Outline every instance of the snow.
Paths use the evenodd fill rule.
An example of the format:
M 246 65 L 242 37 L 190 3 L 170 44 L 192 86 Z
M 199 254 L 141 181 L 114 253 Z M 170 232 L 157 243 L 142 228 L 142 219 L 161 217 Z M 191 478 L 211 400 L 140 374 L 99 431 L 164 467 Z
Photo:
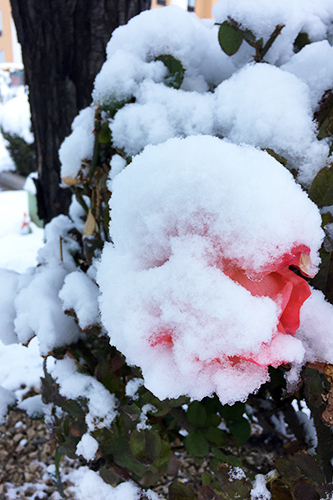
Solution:
M 265 0 L 256 3 L 240 0 L 236 2 L 218 2 L 215 6 L 216 21 L 221 22 L 230 16 L 267 40 L 278 22 L 287 24 L 268 52 L 267 59 L 271 64 L 253 64 L 254 49 L 244 41 L 240 50 L 232 57 L 226 56 L 219 46 L 216 26 L 211 22 L 203 22 L 176 6 L 144 12 L 114 32 L 107 49 L 107 60 L 96 78 L 93 95 L 94 103 L 110 114 L 109 122 L 114 146 L 122 150 L 129 156 L 137 155 L 148 144 L 160 144 L 171 138 L 205 134 L 225 137 L 238 144 L 246 143 L 262 148 L 269 148 L 288 160 L 287 167 L 291 170 L 297 170 L 299 182 L 308 187 L 319 170 L 325 166 L 329 152 L 327 141 L 318 141 L 312 115 L 325 90 L 332 87 L 333 75 L 328 63 L 332 58 L 332 48 L 323 38 L 329 30 L 333 15 L 328 12 L 333 0 L 322 1 L 319 6 L 297 1 L 281 3 L 288 5 L 283 12 L 280 3 L 273 6 Z M 84 114 L 73 122 L 73 133 L 65 141 L 61 149 L 62 176 L 78 174 L 84 154 L 79 157 L 80 148 L 87 147 L 86 132 L 92 125 L 91 117 L 86 123 L 84 131 L 80 129 Z M 167 68 L 156 57 L 164 54 L 171 55 L 180 61 L 185 71 L 180 90 L 166 86 Z M 293 44 L 299 30 L 308 28 L 309 36 L 319 41 L 308 46 L 296 55 L 293 50 Z M 73 170 L 68 169 L 72 155 L 78 155 L 71 162 Z M 88 117 L 91 107 L 83 112 Z M 309 66 L 317 71 L 305 71 Z M 92 144 L 88 156 L 92 157 Z
M 25 411 L 30 418 L 40 418 L 45 414 L 47 405 L 44 404 L 42 400 L 42 396 L 40 394 L 27 398 L 21 402 L 18 406 L 21 410 Z
M 299 181 L 306 185 L 310 185 L 317 172 L 324 166 L 328 155 L 328 145 L 316 138 L 316 129 L 313 119 L 313 110 L 311 106 L 308 86 L 293 75 L 276 67 L 265 64 L 252 64 L 248 65 L 220 85 L 216 90 L 217 100 L 215 109 L 221 133 L 233 142 L 239 144 L 244 142 L 262 148 L 271 148 L 278 154 L 289 160 L 289 166 L 299 171 Z
M 146 80 L 157 83 L 161 83 L 166 74 L 166 69 L 161 61 L 155 61 L 155 58 L 163 54 L 171 54 L 181 62 L 186 71 L 183 89 L 188 90 L 202 92 L 218 84 L 224 79 L 229 77 L 235 69 L 234 64 L 220 49 L 217 39 L 217 28 L 213 22 L 205 23 L 176 6 L 171 6 L 164 9 L 155 9 L 143 12 L 115 31 L 107 47 L 107 60 L 95 81 L 95 87 L 93 97 L 95 104 L 109 104 L 117 101 L 123 102 L 136 95 L 141 83 Z
M 61 360 L 56 360 L 53 367 L 49 367 L 50 373 L 59 385 L 60 394 L 70 399 L 85 397 L 87 400 L 88 410 L 85 419 L 88 429 L 91 432 L 97 428 L 109 427 L 116 416 L 116 397 L 108 391 L 102 384 L 92 377 L 78 372 L 74 360 L 67 357 Z
M 8 406 L 14 405 L 16 401 L 16 398 L 14 393 L 0 386 L 0 424 L 2 424 L 5 422 L 7 413 Z
M 266 486 L 266 483 L 265 476 L 261 474 L 257 474 L 255 477 L 254 487 L 251 491 L 251 500 L 269 500 L 272 498 L 271 495 Z
M 321 98 L 328 89 L 332 88 L 333 84 L 333 48 L 326 39 L 319 42 L 313 43 L 306 46 L 299 52 L 292 57 L 288 62 L 280 67 L 285 71 L 290 72 L 307 85 L 309 89 L 312 108 L 315 111 Z
M 316 455 L 316 451 L 318 443 L 318 440 L 316 430 L 313 419 L 310 412 L 308 408 L 306 408 L 306 413 L 303 409 L 302 411 L 297 410 L 297 417 L 301 426 L 304 428 L 304 433 L 306 440 L 307 447 L 307 452 L 311 455 Z
M 172 398 L 185 394 L 198 399 L 216 392 L 223 403 L 231 403 L 245 398 L 267 380 L 266 364 L 279 364 L 282 359 L 302 363 L 304 349 L 299 339 L 276 333 L 279 311 L 278 305 L 267 297 L 254 296 L 227 276 L 223 262 L 232 262 L 241 267 L 250 278 L 260 280 L 269 268 L 276 269 L 280 260 L 298 244 L 308 246 L 314 265 L 319 263 L 317 252 L 323 237 L 318 209 L 295 182 L 289 172 L 268 154 L 248 146 L 238 146 L 217 138 L 199 136 L 170 140 L 161 145 L 148 147 L 113 180 L 112 217 L 110 232 L 114 245 L 105 245 L 97 277 L 102 295 L 100 301 L 103 322 L 115 346 L 127 357 L 127 361 L 142 368 L 146 387 L 161 399 Z M 230 361 L 234 356 L 244 359 L 237 370 Z M 172 346 L 165 340 L 172 335 Z M 257 359 L 255 364 L 245 359 Z
M 15 392 L 17 397 L 21 399 L 22 395 L 32 387 L 38 388 L 40 385 L 40 377 L 43 376 L 42 364 L 42 360 L 40 356 L 37 339 L 33 339 L 28 347 L 16 344 L 5 346 L 1 343 L 0 346 L 0 383 L 2 387 Z
M 144 82 L 136 94 L 136 102 L 121 109 L 117 114 L 115 119 L 111 125 L 111 129 L 114 143 L 117 147 L 124 148 L 129 155 L 134 155 L 138 153 L 148 144 L 159 144 L 173 137 L 201 134 L 214 134 L 214 109 L 216 105 L 213 94 L 209 93 L 201 94 L 197 92 L 188 92 L 167 87 L 163 84 L 155 84 L 151 82 Z M 154 122 L 154 127 L 150 126 Z
M 34 139 L 31 130 L 31 121 L 27 90 L 24 86 L 10 87 L 10 78 L 6 71 L 0 71 L 0 126 L 6 132 L 23 138 L 28 144 L 32 143 Z M 6 148 L 6 142 L 3 137 L 2 133 L 0 133 L 0 171 L 7 170 L 15 170 L 15 166 Z
M 115 177 L 125 168 L 126 164 L 126 160 L 116 153 L 112 158 L 110 164 L 111 169 L 109 177 L 109 182 L 108 187 L 112 193 L 112 182 Z
M 16 333 L 20 342 L 24 344 L 28 342 L 35 335 L 37 335 L 41 354 L 45 355 L 54 348 L 62 346 L 66 343 L 69 344 L 78 340 L 80 332 L 73 318 L 64 315 L 62 309 L 62 305 L 58 295 L 66 275 L 66 270 L 60 265 L 47 269 L 37 267 L 36 274 L 32 276 L 28 284 L 25 279 L 22 287 L 19 286 L 15 301 L 16 317 L 14 323 Z M 39 311 L 43 311 L 42 316 Z
M 318 361 L 333 364 L 333 334 L 332 336 L 333 309 L 332 305 L 326 301 L 322 292 L 312 289 L 311 296 L 303 305 L 301 309 L 301 326 L 296 335 L 302 342 L 306 350 L 305 360 L 309 362 L 313 362 Z
M 30 227 L 33 233 L 25 235 L 21 235 L 21 229 L 24 218 L 24 213 L 28 214 L 28 202 L 27 193 L 23 191 L 16 191 L 14 192 L 0 192 L 0 236 L 1 240 L 0 251 L 0 268 L 3 268 L 23 273 L 30 267 L 34 267 L 37 263 L 37 253 L 39 249 L 43 244 L 44 231 L 31 222 Z
M 16 95 L 12 98 L 5 101 L 0 108 L 0 122 L 4 131 L 23 138 L 30 145 L 34 140 L 31 128 L 30 107 L 26 90 L 24 86 L 19 86 L 16 91 Z
M 59 293 L 59 297 L 63 303 L 63 310 L 74 310 L 78 319 L 80 328 L 83 330 L 99 322 L 99 315 L 98 300 L 99 290 L 96 284 L 82 271 L 74 271 L 66 276 L 63 286 Z
M 82 437 L 76 448 L 76 453 L 77 455 L 81 455 L 88 461 L 89 461 L 94 459 L 99 446 L 98 443 L 89 433 L 85 433 Z
M 257 39 L 263 37 L 265 44 L 277 25 L 285 26 L 267 54 L 266 60 L 270 63 L 279 65 L 287 62 L 294 55 L 293 46 L 294 41 L 300 32 L 307 33 L 311 41 L 319 41 L 324 39 L 330 32 L 333 15 L 333 0 L 323 0 L 316 2 L 309 0 L 281 0 L 274 2 L 267 0 L 221 0 L 214 5 L 212 12 L 216 22 L 222 23 L 229 17 L 235 20 L 245 28 L 249 29 L 255 34 Z
M 241 468 L 237 467 L 232 467 L 234 468 L 230 468 L 228 475 L 229 475 L 229 480 L 231 481 L 236 480 L 240 480 L 246 478 L 246 476 L 244 472 Z
M 77 496 L 78 500 L 140 500 L 141 494 L 141 489 L 137 487 L 134 483 L 127 481 L 114 488 L 103 481 L 97 473 L 90 470 L 87 470 L 83 476 L 78 487 Z
M 91 161 L 93 156 L 94 140 L 94 136 L 93 132 L 95 123 L 94 118 L 95 112 L 93 107 L 87 107 L 79 113 L 72 123 L 72 128 L 73 132 L 62 144 L 59 151 L 59 157 L 62 165 L 61 176 L 62 179 L 70 178 L 75 179 L 80 170 L 83 161 Z
M 148 420 L 147 413 L 150 412 L 155 413 L 157 410 L 154 406 L 150 404 L 147 404 L 143 406 L 141 410 L 140 421 L 137 425 L 137 430 L 151 429 L 151 427 L 148 423 L 147 425 L 147 418 Z
M 17 399 L 21 400 L 24 393 L 31 387 L 39 387 L 42 374 L 42 360 L 40 356 L 37 339 L 33 340 L 28 347 L 15 344 L 6 346 L 2 343 L 10 344 L 17 341 L 13 323 L 15 317 L 14 298 L 16 289 L 21 275 L 18 273 L 24 273 L 31 267 L 36 265 L 38 249 L 43 246 L 43 231 L 31 223 L 32 233 L 24 235 L 20 233 L 24 213 L 28 213 L 27 193 L 23 191 L 15 192 L 0 192 L 0 298 L 0 322 L 1 328 L 0 357 L 0 388 L 15 393 Z
M 5 345 L 18 342 L 17 336 L 14 327 L 14 321 L 16 316 L 16 312 L 14 304 L 19 278 L 19 274 L 15 272 L 4 269 L 0 269 L 0 322 L 1 340 Z
M 138 395 L 137 392 L 139 388 L 143 385 L 143 379 L 135 378 L 131 380 L 126 384 L 126 392 L 125 390 L 126 396 L 133 398 L 134 400 L 138 399 Z

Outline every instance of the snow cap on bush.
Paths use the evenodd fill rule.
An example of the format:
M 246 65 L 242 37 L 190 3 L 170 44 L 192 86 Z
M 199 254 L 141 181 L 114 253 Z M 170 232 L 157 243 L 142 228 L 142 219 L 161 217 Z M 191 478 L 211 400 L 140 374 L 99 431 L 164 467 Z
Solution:
M 279 65 L 287 62 L 294 55 L 293 44 L 299 33 L 307 33 L 311 41 L 317 41 L 322 40 L 332 33 L 333 9 L 333 0 L 325 0 L 315 1 L 309 0 L 279 0 L 275 2 L 268 0 L 221 0 L 214 5 L 212 12 L 216 22 L 222 23 L 230 17 L 244 28 L 251 30 L 258 40 L 263 37 L 265 44 L 277 25 L 284 26 L 281 33 L 270 49 L 265 58 L 269 63 Z M 248 45 L 244 42 L 238 57 L 242 56 L 241 52 L 248 51 Z
M 268 379 L 267 365 L 277 366 L 284 362 L 302 362 L 304 351 L 301 341 L 293 337 L 299 325 L 299 309 L 311 292 L 306 281 L 288 269 L 291 264 L 310 274 L 314 274 L 310 259 L 315 267 L 319 262 L 317 252 L 323 237 L 319 212 L 287 170 L 267 153 L 248 146 L 240 146 L 209 136 L 197 136 L 184 139 L 172 139 L 161 145 L 147 147 L 113 182 L 111 233 L 114 245 L 106 244 L 99 267 L 98 280 L 102 294 L 100 303 L 103 321 L 115 346 L 126 356 L 128 362 L 141 367 L 147 388 L 160 398 L 175 398 L 183 394 L 198 399 L 216 392 L 224 404 L 244 399 Z
M 293 45 L 299 31 L 315 18 L 319 30 L 310 33 L 321 40 L 327 33 L 330 16 L 325 9 L 331 0 L 323 0 L 320 8 L 293 0 L 289 3 L 300 15 L 300 23 L 291 15 L 287 21 L 282 8 L 268 5 L 266 0 L 259 0 L 258 5 L 238 0 L 233 2 L 220 2 L 216 4 L 217 21 L 221 22 L 229 16 L 233 17 L 245 27 L 252 29 L 258 38 L 268 39 L 278 22 L 286 24 L 264 58 L 273 64 L 254 63 L 255 49 L 244 41 L 238 51 L 230 57 L 225 54 L 219 44 L 217 27 L 209 21 L 205 22 L 175 6 L 144 12 L 114 32 L 107 48 L 107 60 L 96 78 L 93 96 L 94 103 L 106 112 L 112 137 L 112 145 L 131 157 L 137 154 L 149 144 L 160 144 L 171 138 L 202 134 L 227 138 L 237 144 L 247 143 L 260 148 L 269 148 L 286 160 L 288 169 L 298 171 L 298 181 L 308 188 L 320 169 L 325 166 L 329 152 L 327 141 L 319 141 L 313 115 L 324 92 L 333 85 L 333 74 L 325 62 L 333 58 L 328 41 L 317 42 L 314 49 L 305 48 L 295 55 Z M 61 149 L 63 176 L 68 170 L 66 156 L 77 155 L 78 148 L 74 146 L 81 132 L 76 127 Z M 163 61 L 169 57 L 180 68 L 176 85 Z M 314 58 L 322 64 L 315 63 L 316 72 L 307 71 Z M 281 58 L 287 46 L 289 56 Z M 285 63 L 282 70 L 272 64 L 280 65 Z M 305 78 L 304 73 L 313 75 Z
M 298 180 L 304 185 L 309 186 L 319 170 L 325 166 L 330 147 L 323 141 L 318 141 L 317 136 L 316 124 L 313 120 L 313 110 L 311 104 L 309 87 L 303 82 L 292 74 L 272 65 L 251 63 L 247 65 L 217 87 L 215 94 L 215 106 L 216 120 L 215 135 L 225 137 L 237 144 L 247 143 L 260 148 L 271 148 L 276 153 L 288 160 L 288 166 L 298 171 Z
M 69 184 L 75 179 L 79 172 L 83 163 L 92 160 L 94 144 L 94 136 L 93 132 L 95 123 L 94 118 L 95 111 L 93 107 L 88 107 L 80 111 L 79 115 L 74 120 L 72 124 L 72 134 L 66 138 L 62 144 L 59 151 L 59 156 L 61 164 L 61 178 Z
M 213 22 L 204 22 L 175 5 L 162 9 L 153 9 L 149 11 L 145 11 L 131 19 L 127 25 L 116 28 L 107 47 L 107 59 L 96 78 L 93 95 L 94 103 L 104 105 L 114 101 L 125 102 L 135 96 L 143 81 L 161 83 L 168 73 L 162 61 L 154 59 L 162 54 L 170 54 L 180 61 L 185 71 L 185 76 L 182 88 L 186 90 L 195 90 L 199 92 L 204 92 L 230 76 L 235 70 L 235 66 L 228 56 L 223 53 L 218 43 L 217 28 Z

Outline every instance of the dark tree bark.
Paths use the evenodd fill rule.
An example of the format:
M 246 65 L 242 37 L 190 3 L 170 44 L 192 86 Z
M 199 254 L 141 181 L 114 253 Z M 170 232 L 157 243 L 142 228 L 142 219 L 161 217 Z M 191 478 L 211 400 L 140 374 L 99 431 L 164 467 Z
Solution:
M 35 140 L 38 176 L 37 187 L 37 197 L 40 217 L 46 223 L 59 214 L 67 212 L 70 201 L 70 190 L 59 188 L 60 176 L 60 165 L 58 155 L 59 148 L 65 137 L 69 135 L 72 121 L 79 111 L 90 104 L 94 80 L 105 59 L 105 48 L 113 30 L 141 11 L 150 7 L 151 0 L 11 0 L 13 18 L 16 26 L 19 41 L 22 47 L 23 62 L 25 69 L 26 82 L 29 87 L 29 97 L 33 129 Z

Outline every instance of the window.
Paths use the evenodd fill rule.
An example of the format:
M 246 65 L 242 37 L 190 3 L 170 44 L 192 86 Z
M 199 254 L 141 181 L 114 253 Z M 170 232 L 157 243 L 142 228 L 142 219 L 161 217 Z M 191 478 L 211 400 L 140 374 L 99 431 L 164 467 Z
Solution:
M 193 12 L 195 8 L 195 0 L 188 0 L 188 5 L 187 9 L 189 12 Z
M 0 50 L 0 63 L 4 63 L 5 61 L 5 54 L 4 50 Z
M 0 9 L 0 38 L 3 34 L 3 25 L 2 16 L 2 12 Z
M 157 0 L 157 5 L 165 6 L 166 4 L 166 0 Z

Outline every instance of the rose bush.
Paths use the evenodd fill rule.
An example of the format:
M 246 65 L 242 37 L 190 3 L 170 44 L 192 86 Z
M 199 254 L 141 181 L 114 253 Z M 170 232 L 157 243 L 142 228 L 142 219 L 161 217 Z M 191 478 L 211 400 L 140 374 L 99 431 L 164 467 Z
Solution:
M 177 397 L 184 394 L 199 399 L 216 392 L 223 404 L 244 399 L 268 379 L 268 365 L 276 367 L 285 362 L 301 363 L 304 355 L 303 343 L 294 336 L 300 324 L 300 308 L 311 293 L 307 281 L 292 270 L 290 265 L 309 276 L 314 276 L 319 259 L 317 253 L 323 237 L 318 209 L 294 181 L 290 173 L 267 153 L 247 146 L 237 146 L 213 137 L 201 136 L 170 140 L 162 145 L 146 148 L 113 182 L 111 236 L 115 245 L 106 244 L 97 276 L 102 293 L 101 304 L 102 315 L 113 344 L 125 355 L 128 362 L 141 367 L 147 388 L 160 398 Z
M 143 487 L 155 486 L 167 472 L 170 500 L 193 498 L 326 498 L 333 488 L 333 433 L 323 422 L 333 423 L 333 335 L 333 170 L 332 163 L 333 55 L 332 38 L 333 0 L 313 2 L 259 0 L 255 2 L 220 0 L 215 6 L 215 21 L 202 21 L 175 6 L 147 11 L 114 32 L 107 49 L 107 59 L 95 82 L 92 106 L 83 110 L 73 123 L 73 131 L 60 148 L 63 181 L 71 187 L 78 203 L 72 204 L 69 217 L 57 217 L 46 229 L 46 244 L 39 256 L 39 266 L 25 275 L 4 280 L 4 297 L 1 335 L 7 341 L 27 342 L 35 334 L 45 361 L 40 408 L 58 440 L 58 455 L 81 456 L 112 487 L 130 478 Z M 178 483 L 178 458 L 185 452 L 207 464 L 197 496 L 185 483 Z M 274 450 L 274 462 L 266 463 L 270 454 L 262 451 Z M 99 288 L 102 318 L 98 308 Z

